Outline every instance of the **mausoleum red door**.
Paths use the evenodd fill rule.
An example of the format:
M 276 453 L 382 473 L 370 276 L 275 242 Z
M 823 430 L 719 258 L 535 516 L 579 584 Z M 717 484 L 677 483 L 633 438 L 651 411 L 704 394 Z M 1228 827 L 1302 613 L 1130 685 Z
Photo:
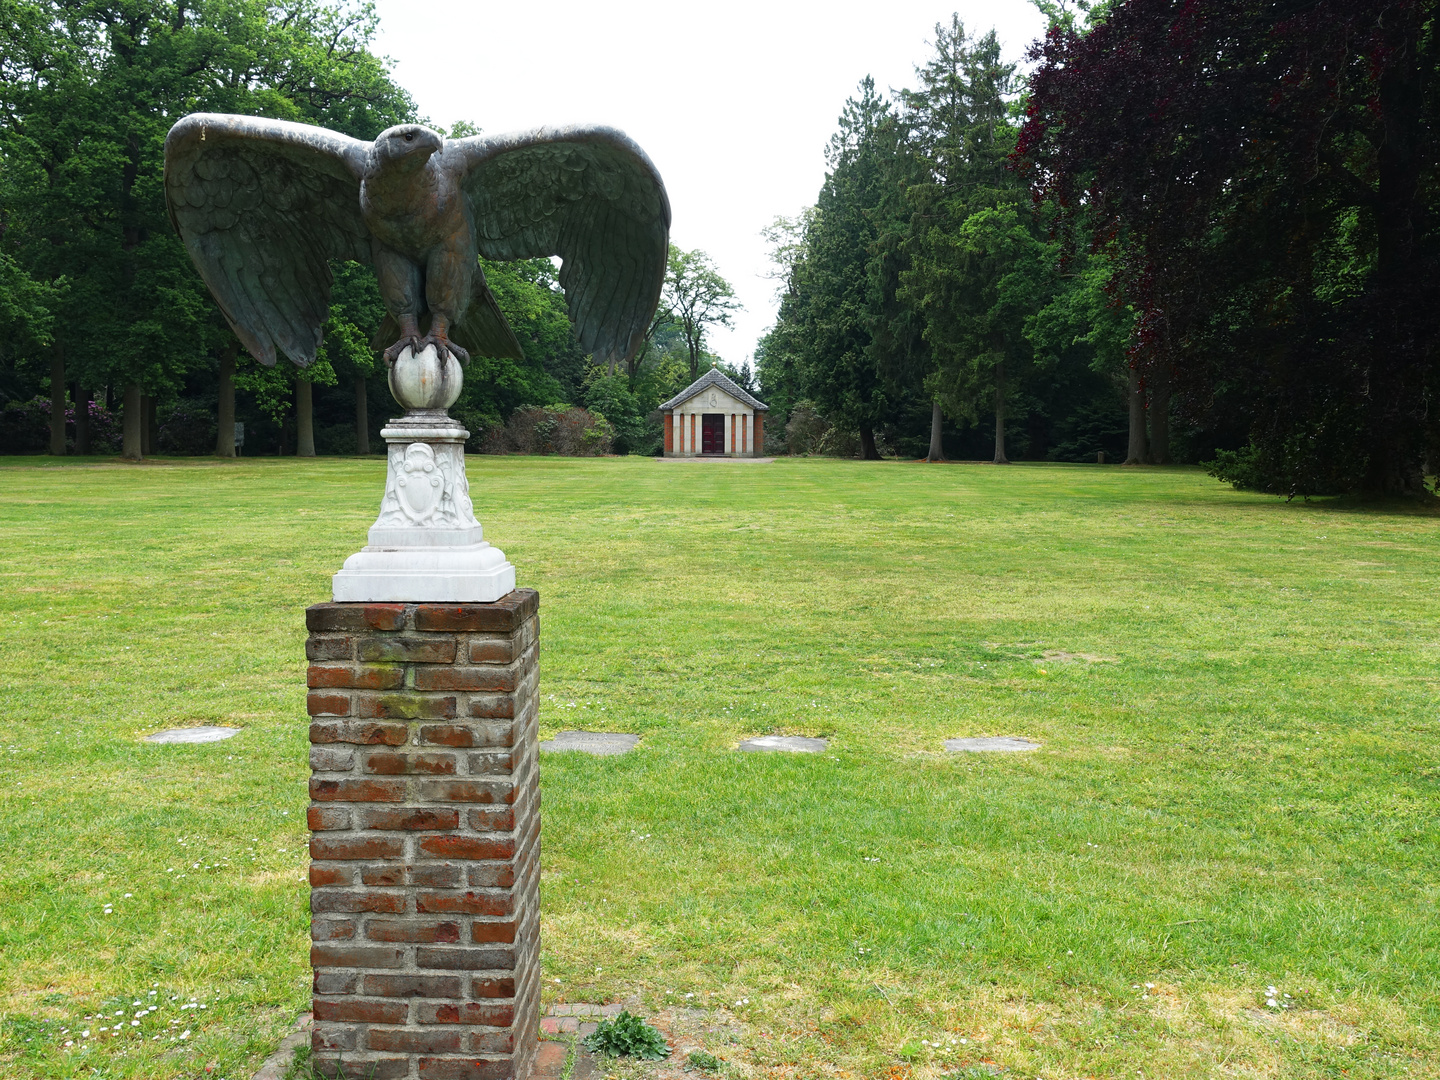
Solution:
M 725 418 L 723 414 L 702 414 L 702 431 L 701 450 L 702 454 L 724 454 L 724 422 Z

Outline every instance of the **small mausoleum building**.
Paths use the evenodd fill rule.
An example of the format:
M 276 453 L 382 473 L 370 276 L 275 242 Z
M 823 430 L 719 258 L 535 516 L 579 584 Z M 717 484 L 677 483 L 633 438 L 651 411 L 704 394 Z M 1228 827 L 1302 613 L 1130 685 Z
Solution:
M 764 414 L 769 407 L 717 370 L 713 368 L 683 391 L 659 406 L 664 416 L 664 456 L 760 457 L 764 454 Z

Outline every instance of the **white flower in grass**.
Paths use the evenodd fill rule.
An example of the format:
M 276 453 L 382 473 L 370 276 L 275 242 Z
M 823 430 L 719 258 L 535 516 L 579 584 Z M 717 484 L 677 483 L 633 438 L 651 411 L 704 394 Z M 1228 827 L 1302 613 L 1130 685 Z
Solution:
M 189 1038 L 191 1032 L 188 1028 L 187 1030 L 183 1031 L 179 1037 L 180 1039 L 184 1040 Z
M 81 1034 L 82 1038 L 88 1039 L 90 1036 L 90 1029 L 84 1029 Z

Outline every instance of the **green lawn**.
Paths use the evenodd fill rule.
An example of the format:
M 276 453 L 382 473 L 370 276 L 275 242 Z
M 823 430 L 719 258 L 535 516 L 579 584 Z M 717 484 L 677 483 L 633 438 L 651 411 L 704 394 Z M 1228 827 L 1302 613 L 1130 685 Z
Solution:
M 1341 503 L 1290 503 L 1232 492 L 1197 471 L 1078 466 L 954 466 L 802 460 L 757 464 L 470 457 L 471 490 L 487 533 L 542 595 L 542 728 L 638 731 L 641 748 L 626 757 L 544 759 L 544 957 L 547 1000 L 628 1000 L 676 1028 L 713 1021 L 709 1044 L 733 1077 L 944 1077 L 990 1061 L 1017 1077 L 1440 1077 L 1440 926 L 1437 517 Z M 329 576 L 361 543 L 379 504 L 382 460 L 151 462 L 142 466 L 0 461 L 0 1076 L 244 1080 L 308 1002 L 303 607 L 329 597 Z M 142 745 L 137 737 L 162 727 L 222 721 L 245 728 L 233 741 L 198 747 Z M 737 740 L 765 732 L 828 736 L 826 755 L 734 754 Z M 945 737 L 1029 735 L 1044 749 L 1013 755 L 945 755 Z

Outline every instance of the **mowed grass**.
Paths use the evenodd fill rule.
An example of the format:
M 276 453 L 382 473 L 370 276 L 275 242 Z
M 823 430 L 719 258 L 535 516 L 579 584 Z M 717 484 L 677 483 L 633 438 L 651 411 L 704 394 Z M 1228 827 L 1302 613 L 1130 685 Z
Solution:
M 1396 509 L 1236 494 L 1195 470 L 789 461 L 761 464 L 470 457 L 470 487 L 487 533 L 542 595 L 542 728 L 640 732 L 640 748 L 623 758 L 544 758 L 543 955 L 547 1000 L 623 1000 L 698 1037 L 734 1077 L 946 1077 L 992 1063 L 1016 1077 L 1440 1077 L 1440 932 L 1437 928 L 1440 632 L 1435 586 L 1438 517 Z M 92 464 L 9 458 L 0 468 L 0 1076 L 245 1079 L 308 1003 L 304 607 L 329 598 L 329 576 L 361 543 L 378 506 L 384 462 L 334 459 Z M 235 740 L 201 747 L 139 743 L 156 729 L 203 722 L 244 727 Z M 768 733 L 827 736 L 825 755 L 736 754 L 738 739 Z M 1027 754 L 946 755 L 944 738 L 1020 734 L 1044 745 Z

